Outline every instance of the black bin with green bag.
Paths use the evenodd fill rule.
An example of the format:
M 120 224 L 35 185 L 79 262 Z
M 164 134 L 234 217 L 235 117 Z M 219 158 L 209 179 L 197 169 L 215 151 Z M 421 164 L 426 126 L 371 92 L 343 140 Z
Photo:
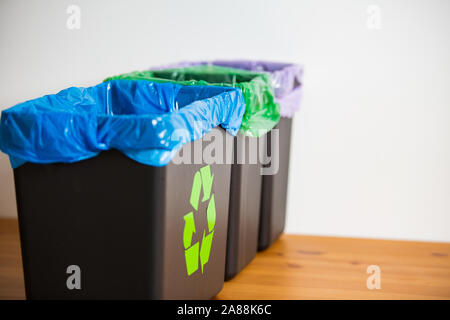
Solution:
M 259 226 L 260 220 L 262 177 L 262 166 L 260 154 L 267 152 L 265 143 L 266 135 L 278 122 L 280 118 L 280 106 L 275 101 L 271 80 L 268 74 L 248 71 L 239 69 L 207 65 L 190 67 L 140 71 L 115 76 L 107 79 L 127 79 L 166 82 L 173 82 L 185 85 L 209 85 L 241 88 L 245 102 L 245 110 L 239 134 L 235 138 L 231 180 L 228 231 L 225 279 L 231 279 L 245 267 L 255 256 L 258 249 Z

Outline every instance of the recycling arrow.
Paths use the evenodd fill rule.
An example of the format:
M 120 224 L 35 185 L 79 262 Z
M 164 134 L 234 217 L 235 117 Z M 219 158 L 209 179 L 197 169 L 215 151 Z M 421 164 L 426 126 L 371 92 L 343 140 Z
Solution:
M 187 274 L 189 276 L 198 270 L 199 266 L 199 258 L 200 260 L 202 275 L 204 272 L 204 266 L 208 263 L 210 255 L 212 244 L 216 219 L 215 199 L 212 190 L 214 175 L 211 174 L 210 166 L 209 165 L 202 168 L 194 174 L 192 189 L 191 188 L 190 204 L 194 210 L 183 216 L 185 222 L 183 234 L 183 243 L 185 250 L 185 255 Z M 200 196 L 203 189 L 203 193 L 202 202 L 209 201 L 206 212 L 207 222 L 208 223 L 207 230 L 203 230 L 203 233 L 201 243 L 198 242 L 192 243 L 193 234 L 196 232 L 194 215 L 198 214 L 198 209 L 200 201 Z

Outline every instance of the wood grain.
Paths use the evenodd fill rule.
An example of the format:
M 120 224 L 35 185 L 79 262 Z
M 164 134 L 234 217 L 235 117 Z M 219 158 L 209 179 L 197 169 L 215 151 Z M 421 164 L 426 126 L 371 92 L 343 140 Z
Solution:
M 0 300 L 11 299 L 24 299 L 25 295 L 20 247 L 19 236 L 18 223 L 16 219 L 0 219 Z
M 450 299 L 450 243 L 442 243 L 376 240 L 290 235 L 283 235 L 273 246 L 258 255 L 243 271 L 230 281 L 225 283 L 223 289 L 215 299 Z M 25 298 L 17 221 L 12 219 L 0 219 L 0 299 L 21 299 Z M 368 290 L 366 286 L 367 275 L 366 270 L 369 265 L 378 265 L 381 270 L 381 289 Z

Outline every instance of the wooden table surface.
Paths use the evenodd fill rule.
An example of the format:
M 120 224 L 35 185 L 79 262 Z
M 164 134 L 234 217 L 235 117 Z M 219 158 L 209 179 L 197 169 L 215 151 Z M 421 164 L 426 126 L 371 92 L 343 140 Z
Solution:
M 440 243 L 395 241 L 289 235 L 283 235 L 272 247 L 261 253 L 238 275 L 226 284 L 223 289 L 215 299 L 450 299 L 450 243 Z M 0 219 L 0 299 L 25 299 L 17 221 L 12 219 Z M 379 266 L 381 273 L 381 289 L 368 290 L 366 283 L 368 277 L 367 268 L 370 264 Z

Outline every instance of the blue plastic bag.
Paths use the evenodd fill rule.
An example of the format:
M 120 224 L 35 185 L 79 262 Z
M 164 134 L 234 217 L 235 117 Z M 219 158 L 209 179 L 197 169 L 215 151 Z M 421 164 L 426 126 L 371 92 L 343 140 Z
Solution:
M 0 122 L 0 149 L 10 156 L 11 163 L 14 169 L 26 162 L 41 163 L 74 162 L 93 157 L 104 150 L 117 149 L 135 161 L 148 165 L 157 166 L 167 165 L 182 145 L 202 137 L 213 128 L 220 125 L 232 135 L 236 135 L 240 127 L 245 107 L 241 90 L 236 88 L 208 86 L 186 86 L 170 83 L 159 83 L 131 80 L 113 80 L 93 87 L 83 88 L 72 87 L 64 90 L 55 95 L 49 95 L 22 103 L 3 111 Z

